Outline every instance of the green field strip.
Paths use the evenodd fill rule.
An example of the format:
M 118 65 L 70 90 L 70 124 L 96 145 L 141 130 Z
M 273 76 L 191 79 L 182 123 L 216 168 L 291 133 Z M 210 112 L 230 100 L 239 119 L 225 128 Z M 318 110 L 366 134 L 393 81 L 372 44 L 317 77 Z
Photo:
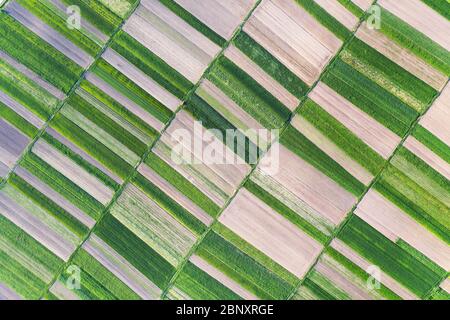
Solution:
M 427 129 L 419 125 L 415 127 L 413 133 L 412 131 L 412 136 L 422 143 L 429 149 L 448 163 L 450 163 L 450 147 L 439 139 Z
M 39 130 L 26 120 L 1 102 L 0 103 L 0 117 L 7 122 L 18 129 L 27 136 L 32 139 L 38 134 Z
M 134 168 L 111 150 L 105 146 L 79 127 L 66 117 L 59 112 L 53 119 L 50 126 L 55 129 L 70 140 L 74 142 L 89 154 L 90 154 L 109 169 L 123 178 L 129 175 Z
M 90 276 L 90 281 L 94 288 L 98 285 L 102 289 L 106 291 L 107 293 L 112 294 L 115 299 L 120 299 L 131 300 L 141 299 L 138 295 L 99 262 L 85 251 L 82 248 L 73 258 L 72 262 L 81 268 L 84 274 Z M 81 277 L 82 281 L 85 279 L 83 275 Z
M 81 209 L 94 219 L 98 219 L 102 210 L 104 209 L 103 205 L 82 189 L 76 185 L 66 177 L 57 171 L 37 156 L 32 153 L 28 153 L 24 158 L 21 164 L 22 167 L 26 169 L 42 181 L 47 184 L 53 189 L 59 193 L 65 198 Z
M 202 122 L 202 126 L 208 129 L 216 131 L 218 130 L 222 133 L 216 136 L 222 143 L 248 163 L 254 163 L 255 159 L 251 156 L 250 152 L 254 150 L 258 158 L 263 152 L 246 136 L 209 104 L 210 101 L 207 102 L 196 94 L 193 94 L 188 101 L 185 102 L 185 111 L 189 112 L 195 119 Z M 226 130 L 236 130 L 233 140 L 227 139 Z M 241 153 L 243 149 L 244 154 Z M 242 143 L 244 140 L 244 146 Z
M 165 288 L 176 270 L 173 266 L 165 260 L 155 251 L 111 215 L 107 214 L 100 222 L 94 233 L 135 267 L 144 275 L 160 288 Z
M 154 140 L 158 134 L 158 132 L 144 121 L 136 115 L 129 111 L 129 110 L 91 83 L 87 81 L 81 81 L 80 88 L 85 92 L 90 95 L 98 101 L 98 103 L 101 103 L 109 108 L 116 114 L 134 126 L 141 131 L 141 132 L 149 137 L 149 139 Z
M 168 182 L 189 199 L 212 217 L 216 217 L 220 211 L 220 207 L 209 198 L 187 179 L 168 164 L 153 153 L 150 153 L 144 161 L 145 165 L 146 164 L 165 180 Z
M 450 20 L 450 2 L 447 0 L 420 0 L 423 2 L 448 20 Z
M 251 180 L 246 180 L 244 187 L 253 194 L 280 214 L 302 230 L 303 231 L 321 244 L 325 244 L 328 240 L 329 236 L 320 231 L 316 227 L 280 201 L 280 200 L 268 192 Z
M 52 136 L 47 133 L 43 133 L 42 137 L 46 142 L 54 147 L 67 157 L 74 161 L 76 164 L 90 174 L 98 179 L 105 185 L 111 189 L 117 191 L 120 186 L 117 182 L 108 175 L 96 167 L 79 155 L 73 151 L 68 147 Z
M 201 243 L 196 253 L 210 264 L 215 267 L 240 284 L 249 291 L 263 299 L 285 299 L 294 287 L 290 284 L 280 278 L 258 262 L 241 251 L 226 240 L 214 232 L 209 232 Z
M 310 99 L 307 99 L 297 113 L 307 120 L 324 135 L 331 140 L 350 157 L 357 162 L 371 173 L 375 175 L 380 171 L 385 161 L 381 156 L 366 144 L 346 127 L 317 104 Z
M 360 18 L 364 15 L 364 11 L 359 7 L 355 4 L 354 4 L 352 0 L 338 0 L 338 2 L 354 15 L 358 18 Z
M 145 47 L 138 41 L 124 31 L 120 31 L 112 43 L 111 48 L 125 58 L 175 96 L 180 99 L 184 99 L 187 93 L 191 90 L 194 85 L 181 74 L 171 67 L 162 59 Z
M 79 7 L 82 18 L 87 20 L 101 31 L 107 35 L 112 35 L 114 31 L 118 28 L 122 20 L 122 19 L 110 10 L 99 1 L 93 0 L 59 0 L 68 6 L 75 5 Z
M 398 98 L 390 93 L 338 58 L 327 72 L 323 79 L 323 82 L 360 109 L 401 137 L 403 137 L 419 114 L 415 110 L 409 107 Z
M 87 234 L 88 228 L 69 213 L 55 203 L 29 184 L 24 180 L 15 174 L 12 174 L 7 182 L 10 184 L 18 191 L 23 194 L 36 205 L 45 210 L 46 213 L 54 218 L 65 226 L 69 230 L 73 233 L 80 238 Z
M 90 103 L 77 94 L 73 94 L 67 101 L 75 109 L 112 137 L 121 143 L 133 152 L 139 156 L 143 155 L 147 148 L 147 145 L 109 117 L 103 113 Z
M 366 283 L 371 276 L 364 270 L 337 251 L 331 247 L 328 247 L 325 252 L 326 255 L 335 262 L 339 264 L 344 268 L 350 272 L 364 283 Z M 400 297 L 382 283 L 380 283 L 380 288 L 377 288 L 376 292 L 386 299 L 393 300 L 401 300 L 401 297 Z
M 317 299 L 322 300 L 349 300 L 350 298 L 344 291 L 337 287 L 327 278 L 318 272 L 314 270 L 304 282 L 303 286 L 307 288 L 316 295 Z
M 440 288 L 435 292 L 434 292 L 432 296 L 429 298 L 432 300 L 443 300 L 447 301 L 450 300 L 450 294 L 444 290 Z
M 50 251 L 6 218 L 0 215 L 0 228 L 3 232 L 0 236 L 0 244 L 5 241 L 9 244 L 11 250 L 28 260 L 46 268 L 46 270 L 40 270 L 40 272 L 47 272 L 54 275 L 63 262 Z M 4 250 L 0 249 L 0 281 L 5 283 L 16 291 L 18 294 L 27 299 L 37 299 L 46 285 L 45 281 L 41 279 L 29 271 L 25 266 L 15 259 L 7 254 Z
M 433 288 L 444 275 L 437 273 L 405 250 L 393 243 L 368 224 L 356 216 L 352 216 L 338 237 L 357 252 L 376 265 L 380 266 L 383 271 L 387 273 L 418 296 L 423 297 L 432 288 Z
M 83 70 L 77 65 L 60 52 L 58 51 L 4 12 L 0 12 L 0 49 L 26 66 L 47 81 L 67 94 L 70 89 L 77 81 L 81 75 Z
M 58 105 L 59 101 L 42 88 L 29 79 L 21 73 L 6 63 L 6 61 L 0 60 L 0 89 L 18 102 L 19 102 L 29 110 L 44 120 L 48 119 L 51 113 L 56 107 Z
M 327 11 L 317 4 L 312 0 L 296 0 L 297 4 L 301 6 L 321 24 L 331 32 L 335 34 L 338 38 L 344 41 L 349 38 L 353 34 L 348 29 L 331 15 Z
M 289 126 L 284 132 L 280 139 L 281 144 L 319 170 L 337 183 L 346 190 L 356 196 L 360 196 L 365 189 L 364 184 L 355 178 L 334 160 L 315 145 L 292 126 Z
M 175 287 L 181 290 L 192 299 L 197 300 L 238 300 L 242 299 L 241 297 L 232 291 L 217 280 L 190 262 L 188 261 L 174 284 Z
M 143 176 L 139 174 L 133 179 L 133 183 L 137 186 L 143 191 L 152 199 L 162 208 L 169 213 L 183 225 L 197 235 L 202 234 L 206 230 L 206 226 L 199 220 L 183 207 L 175 201 L 168 196 L 156 186 L 152 183 L 143 177 Z
M 289 69 L 277 59 L 269 52 L 242 30 L 233 41 L 234 45 L 260 67 L 292 94 L 299 99 L 304 96 L 308 89 L 308 86 Z
M 257 249 L 238 235 L 221 223 L 217 223 L 212 228 L 214 232 L 230 243 L 241 251 L 248 256 L 260 264 L 264 266 L 269 270 L 288 283 L 294 286 L 299 279 L 295 275 L 290 272 L 266 255 Z
M 416 259 L 426 266 L 435 273 L 444 275 L 446 274 L 446 270 L 445 270 L 441 267 L 435 263 L 418 250 L 411 246 L 406 242 L 399 238 L 396 243 L 398 246 L 410 254 Z
M 418 31 L 413 28 L 403 21 L 388 11 L 381 8 L 381 14 L 383 22 L 381 24 L 381 32 L 382 32 L 396 42 L 427 62 L 432 66 L 443 73 L 448 76 L 450 75 L 450 53 L 445 49 Z
M 233 62 L 222 56 L 207 78 L 212 82 L 229 97 L 246 111 L 250 115 L 265 127 L 270 129 L 281 128 L 290 117 L 290 110 L 285 106 L 251 77 L 237 66 Z
M 172 112 L 160 102 L 134 83 L 123 74 L 117 70 L 100 57 L 93 69 L 94 73 L 120 93 L 139 105 L 157 119 L 166 124 L 172 116 Z
M 161 3 L 178 16 L 195 29 L 201 33 L 205 36 L 210 40 L 222 48 L 226 44 L 226 40 L 198 19 L 188 11 L 181 6 L 176 3 L 176 1 L 170 0 L 159 0 Z
M 100 46 L 87 36 L 83 34 L 80 30 L 69 28 L 65 17 L 58 16 L 58 9 L 49 3 L 45 3 L 40 0 L 16 0 L 20 5 L 51 27 L 56 31 L 75 44 L 81 49 L 90 55 L 95 56 L 101 50 Z
M 402 68 L 371 47 L 367 45 L 361 40 L 354 38 L 340 56 L 345 62 L 388 91 L 419 112 L 423 111 L 437 93 L 433 88 L 418 78 Z

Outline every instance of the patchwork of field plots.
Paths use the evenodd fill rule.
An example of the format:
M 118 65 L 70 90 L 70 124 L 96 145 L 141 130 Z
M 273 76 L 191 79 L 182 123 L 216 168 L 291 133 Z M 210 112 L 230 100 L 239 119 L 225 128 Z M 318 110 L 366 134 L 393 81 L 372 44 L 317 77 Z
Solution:
M 450 299 L 450 4 L 443 0 L 48 0 L 7 0 L 0 8 L 0 299 Z M 178 139 L 180 131 L 191 137 L 206 136 L 207 140 L 192 148 L 191 140 Z M 69 24 L 75 6 L 81 14 L 79 28 Z M 262 129 L 278 130 L 279 136 L 264 134 Z M 204 154 L 211 156 L 216 162 L 205 161 Z M 231 129 L 235 133 L 231 140 L 226 135 Z M 173 157 L 176 148 L 183 157 Z M 228 162 L 231 153 L 236 162 Z

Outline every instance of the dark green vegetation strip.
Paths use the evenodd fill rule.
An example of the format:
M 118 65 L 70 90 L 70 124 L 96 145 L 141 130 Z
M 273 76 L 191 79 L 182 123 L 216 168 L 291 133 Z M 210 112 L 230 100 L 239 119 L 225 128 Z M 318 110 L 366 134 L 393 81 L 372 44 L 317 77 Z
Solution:
M 130 111 L 125 107 L 112 98 L 107 94 L 88 81 L 81 81 L 80 87 L 88 93 L 98 101 L 108 107 L 112 110 L 118 115 L 133 125 L 148 136 L 155 139 L 158 134 L 158 132 L 139 117 Z
M 450 164 L 450 147 L 439 139 L 433 134 L 422 126 L 418 125 L 415 128 L 412 134 L 416 139 L 422 143 L 433 152 Z
M 0 229 L 2 231 L 0 235 L 1 240 L 7 240 L 13 247 L 11 249 L 25 256 L 29 259 L 46 267 L 48 271 L 52 274 L 57 272 L 63 261 L 17 226 L 6 218 L 0 215 Z M 37 299 L 46 285 L 43 281 L 35 276 L 27 269 L 5 253 L 0 250 L 0 281 L 5 283 L 25 298 L 30 299 Z
M 141 44 L 141 43 L 123 31 L 119 31 L 111 47 L 113 49 L 141 70 L 178 98 L 182 100 L 193 86 L 193 84 L 181 74 L 171 67 L 159 57 Z
M 25 157 L 21 164 L 21 165 L 42 181 L 50 186 L 68 200 L 80 208 L 93 218 L 98 219 L 101 213 L 104 208 L 103 205 L 82 189 L 76 185 L 70 180 L 59 172 L 57 171 L 33 153 L 28 153 Z
M 245 54 L 292 94 L 298 98 L 303 97 L 308 90 L 308 86 L 289 69 L 263 47 L 243 31 L 241 31 L 234 40 L 234 44 Z
M 342 124 L 312 100 L 307 99 L 303 105 L 299 110 L 299 114 L 312 124 L 323 134 L 335 143 L 335 144 L 352 158 L 374 175 L 380 171 L 385 161 L 382 157 Z
M 286 107 L 270 93 L 265 89 L 256 81 L 227 58 L 222 56 L 211 72 L 208 77 L 213 83 L 248 113 L 266 128 L 281 128 L 289 118 L 290 114 L 290 110 Z
M 77 29 L 69 29 L 67 20 L 57 15 L 58 9 L 49 3 L 45 3 L 40 0 L 18 0 L 19 3 L 34 15 L 75 44 L 84 51 L 94 57 L 100 50 L 102 48 L 97 44 L 94 41 Z
M 53 146 L 61 152 L 66 156 L 73 160 L 73 161 L 87 172 L 101 181 L 107 186 L 116 191 L 119 189 L 120 185 L 114 180 L 102 171 L 96 167 L 92 165 L 86 160 L 78 154 L 74 152 L 69 148 L 58 140 L 46 132 L 41 136 L 45 141 Z
M 442 300 L 449 301 L 450 299 L 450 294 L 448 293 L 444 290 L 440 288 L 429 298 L 432 300 Z
M 249 179 L 245 183 L 244 187 L 276 211 L 298 227 L 302 230 L 320 243 L 325 244 L 329 237 L 320 231 L 314 226 L 294 211 L 268 192 L 255 183 Z
M 122 19 L 120 18 L 112 12 L 98 0 L 61 0 L 64 4 L 68 6 L 75 5 L 79 7 L 82 18 L 87 20 L 101 31 L 107 35 L 111 35 L 114 31 L 121 23 Z
M 381 31 L 398 43 L 408 49 L 448 76 L 450 75 L 450 53 L 445 49 L 412 27 L 386 10 L 382 9 L 381 14 L 382 18 Z
M 81 97 L 77 94 L 72 94 L 66 102 L 69 104 L 87 118 L 114 138 L 136 154 L 142 156 L 147 149 L 147 145 L 113 120 Z
M 148 196 L 152 199 L 162 208 L 168 212 L 182 224 L 192 231 L 198 235 L 202 234 L 206 230 L 206 226 L 199 220 L 183 207 L 175 201 L 168 196 L 161 190 L 156 186 L 145 178 L 145 177 L 137 173 L 137 176 L 133 179 L 133 183 L 143 190 Z
M 0 103 L 0 117 L 5 120 L 9 123 L 17 128 L 23 133 L 30 138 L 34 138 L 37 134 L 38 133 L 38 129 L 36 128 L 23 118 L 1 102 Z
M 60 113 L 58 113 L 51 122 L 51 127 L 55 129 L 67 138 L 82 148 L 86 152 L 94 157 L 104 165 L 124 179 L 130 175 L 134 168 L 124 160 L 109 149 L 100 142 L 95 139 L 86 132 L 77 126 L 67 118 Z
M 216 217 L 220 211 L 220 207 L 204 194 L 194 185 L 182 175 L 173 168 L 168 164 L 153 153 L 150 153 L 145 161 L 146 164 L 150 167 L 179 191 L 187 197 L 212 217 Z
M 353 0 L 339 0 L 337 1 L 341 4 L 348 10 L 357 17 L 360 18 L 363 16 L 364 12 L 364 11 L 355 4 L 351 1 Z
M 80 76 L 83 69 L 77 65 L 65 56 L 4 12 L 0 12 L 0 48 L 7 53 L 29 68 L 56 87 L 67 93 Z
M 376 265 L 380 266 L 380 268 L 413 292 L 420 297 L 424 297 L 425 294 L 438 283 L 445 273 L 437 273 L 412 255 L 385 237 L 375 229 L 354 214 L 350 219 L 338 236 L 343 241 L 364 257 Z
M 81 284 L 86 288 L 89 296 L 93 296 L 93 298 L 104 298 L 111 295 L 115 299 L 123 299 L 127 300 L 131 299 L 136 300 L 141 298 L 132 290 L 94 258 L 82 249 L 77 252 L 72 261 L 81 268 L 84 274 L 90 277 L 86 279 L 83 275 L 81 276 L 82 282 Z M 88 280 L 84 284 L 83 280 Z
M 449 0 L 422 0 L 423 2 L 436 11 L 443 16 L 448 20 L 450 20 L 450 4 Z
M 217 134 L 216 137 L 231 150 L 248 163 L 255 163 L 257 157 L 259 157 L 263 152 L 239 130 L 237 130 L 232 123 L 231 123 L 199 96 L 195 94 L 190 97 L 190 98 L 185 105 L 185 110 L 190 113 L 193 117 L 202 122 L 202 125 L 206 128 L 212 130 L 219 130 L 221 134 Z M 227 139 L 226 129 L 235 130 L 233 140 Z
M 190 262 L 187 262 L 174 285 L 175 287 L 180 289 L 192 299 L 197 300 L 239 300 L 242 298 L 226 287 L 220 282 L 203 271 Z
M 282 266 L 260 251 L 224 225 L 219 223 L 218 223 L 213 226 L 213 231 L 229 242 L 245 254 L 259 263 L 269 270 L 276 274 L 280 278 L 294 286 L 298 283 L 299 279 L 293 274 Z
M 417 118 L 418 114 L 416 111 L 405 104 L 398 98 L 387 91 L 341 60 L 337 58 L 322 80 L 342 96 L 384 125 L 395 133 L 400 136 L 404 136 L 409 129 L 413 121 Z
M 421 262 L 436 273 L 439 274 L 444 274 L 447 272 L 446 271 L 427 257 L 422 253 L 413 247 L 411 246 L 406 242 L 399 238 L 396 243 L 401 248 L 406 251 L 419 261 Z
M 214 232 L 210 232 L 206 236 L 197 250 L 197 254 L 207 261 L 212 265 L 236 281 L 248 290 L 263 299 L 286 299 L 293 290 L 294 287 L 277 276 L 262 265 L 235 247 L 230 243 Z
M 110 214 L 107 214 L 100 222 L 94 233 L 98 236 L 124 258 L 128 261 L 155 284 L 160 288 L 165 288 L 168 284 L 171 278 L 175 272 L 175 268 L 132 232 L 123 225 Z
M 35 204 L 42 208 L 50 215 L 67 227 L 68 229 L 81 238 L 88 232 L 88 228 L 69 213 L 62 208 L 51 200 L 20 177 L 13 173 L 10 177 L 9 182 L 12 186 L 22 193 Z
M 176 1 L 170 0 L 158 0 L 162 3 L 170 10 L 181 18 L 195 29 L 204 35 L 209 39 L 216 44 L 221 47 L 225 44 L 226 40 L 219 35 L 198 19 L 188 11 L 176 3 Z
M 429 104 L 436 94 L 436 90 L 418 78 L 402 68 L 371 47 L 366 44 L 357 38 L 353 38 L 349 45 L 345 49 L 350 51 L 354 57 L 357 57 L 359 61 L 367 64 L 376 69 L 379 73 L 378 77 L 385 77 L 394 83 L 397 88 L 406 92 L 421 102 L 422 111 Z
M 289 125 L 280 139 L 281 143 L 294 153 L 315 167 L 329 177 L 335 181 L 345 189 L 354 195 L 359 196 L 365 191 L 365 185 L 358 180 L 349 173 L 340 165 L 293 127 Z
M 33 113 L 35 114 L 43 120 L 47 120 L 53 110 L 58 105 L 58 100 L 34 82 L 8 64 L 4 61 L 0 61 L 0 89 L 10 97 L 21 104 Z
M 312 0 L 295 0 L 301 6 L 309 13 L 314 17 L 325 27 L 339 38 L 342 40 L 344 40 L 351 36 L 352 33 L 342 24 L 331 15 L 324 9 Z
M 96 65 L 93 69 L 94 73 L 96 74 L 115 89 L 122 94 L 138 104 L 157 119 L 164 123 L 168 122 L 173 113 L 160 102 L 134 83 L 119 71 L 102 59 L 99 59 Z

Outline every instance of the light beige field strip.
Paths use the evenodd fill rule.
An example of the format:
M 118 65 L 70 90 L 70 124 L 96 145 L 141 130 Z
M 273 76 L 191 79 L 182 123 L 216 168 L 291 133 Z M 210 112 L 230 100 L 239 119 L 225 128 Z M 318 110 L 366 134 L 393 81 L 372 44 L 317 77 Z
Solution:
M 450 84 L 449 82 L 443 90 L 441 94 L 435 101 L 431 107 L 428 111 L 422 118 L 419 123 L 421 125 L 441 140 L 450 147 L 450 132 L 449 128 L 450 118 Z
M 413 153 L 425 162 L 435 170 L 441 174 L 450 181 L 450 164 L 441 158 L 412 136 L 411 136 L 404 142 L 403 146 Z
M 86 80 L 87 80 L 96 86 L 112 98 L 118 102 L 128 110 L 153 128 L 160 132 L 164 126 L 162 122 L 154 117 L 140 106 L 130 99 L 117 91 L 104 81 L 91 72 L 86 73 Z
M 367 270 L 373 264 L 368 261 L 339 239 L 335 238 L 331 243 L 331 247 L 333 248 L 343 255 L 358 266 L 364 270 Z M 381 282 L 398 295 L 403 299 L 412 300 L 416 300 L 419 298 L 404 287 L 394 279 L 387 274 L 380 270 L 380 278 Z
M 450 248 L 441 240 L 429 232 L 422 226 L 377 192 L 371 189 L 363 198 L 355 212 L 358 216 L 374 227 L 378 225 L 382 225 L 384 230 L 378 230 L 382 233 L 387 229 L 390 233 L 388 238 L 392 238 L 392 235 L 395 235 L 397 239 L 400 238 L 419 251 L 444 269 L 450 271 Z
M 259 66 L 250 59 L 237 48 L 233 45 L 230 45 L 225 52 L 225 56 L 232 61 L 255 80 L 275 97 L 292 111 L 296 108 L 299 103 L 299 99 L 294 96 L 275 80 L 269 75 Z
M 253 7 L 255 0 L 228 0 L 225 2 L 219 0 L 197 1 L 187 0 L 174 0 L 180 5 L 221 36 L 227 40 L 230 39 L 234 31 L 242 21 L 249 10 Z
M 450 22 L 445 18 L 424 3 L 418 0 L 409 0 L 405 1 L 393 0 L 380 0 L 376 3 L 386 9 L 407 23 L 412 27 L 416 29 L 440 45 L 448 51 L 450 51 L 450 38 L 445 30 L 450 30 Z
M 144 163 L 138 167 L 138 172 L 169 196 L 191 213 L 198 219 L 206 225 L 209 226 L 212 222 L 214 218 L 211 217 L 199 207 L 183 194 L 177 190 L 174 186 L 165 180 L 149 167 Z
M 74 183 L 91 195 L 101 203 L 105 205 L 113 198 L 114 191 L 105 186 L 99 179 L 91 175 L 77 165 L 74 161 L 67 157 L 47 143 L 41 140 L 38 140 L 33 147 L 32 152 L 35 154 Z
M 302 231 L 289 221 L 275 211 L 244 188 L 242 188 L 230 204 L 220 216 L 219 221 L 229 228 L 255 247 L 295 275 L 300 278 L 304 276 L 323 248 L 321 244 L 317 242 Z
M 358 6 L 358 7 L 364 11 L 365 11 L 370 8 L 373 2 L 373 0 L 353 0 L 350 2 L 352 2 Z
M 346 170 L 360 181 L 367 185 L 372 181 L 373 175 L 362 166 L 350 157 L 343 151 L 330 139 L 323 134 L 304 118 L 297 114 L 291 121 L 291 125 L 317 146 Z
M 373 149 L 380 154 L 383 158 L 388 159 L 402 139 L 382 125 L 334 91 L 325 84 L 320 81 L 310 94 L 309 97 L 313 100 Z
M 38 218 L 29 213 L 29 212 L 15 202 L 4 193 L 0 193 L 0 214 L 15 224 L 48 249 L 61 259 L 67 261 L 75 248 L 75 246 L 63 238 L 53 230 L 51 229 Z
M 337 20 L 350 30 L 353 31 L 358 24 L 359 19 L 349 11 L 341 4 L 337 1 L 323 0 L 314 0 L 315 4 L 316 3 L 326 11 Z
M 92 256 L 107 269 L 143 299 L 156 299 L 161 295 L 161 290 L 139 271 L 125 259 L 94 234 L 92 234 L 88 240 L 84 244 L 82 248 L 88 252 Z
M 361 40 L 403 68 L 432 87 L 437 90 L 441 90 L 447 81 L 447 77 L 439 71 L 435 69 L 422 59 L 418 57 L 405 48 L 399 45 L 386 36 L 381 32 L 373 28 L 368 28 L 364 22 L 355 34 Z
M 238 283 L 216 268 L 212 266 L 206 261 L 200 257 L 196 255 L 192 255 L 189 260 L 192 263 L 199 268 L 215 279 L 234 292 L 243 298 L 247 300 L 258 300 L 258 298 L 254 295 L 245 289 Z
M 174 96 L 164 88 L 151 78 L 149 77 L 143 72 L 132 64 L 126 59 L 110 48 L 107 48 L 101 57 L 119 71 L 126 76 L 141 88 L 152 96 L 171 110 L 175 111 L 182 102 L 178 98 Z
M 0 102 L 1 102 L 7 107 L 12 110 L 26 120 L 36 128 L 40 128 L 44 125 L 44 121 L 42 120 L 17 101 L 13 99 L 8 95 L 4 92 L 0 90 Z
M 450 294 L 450 278 L 446 278 L 440 285 L 440 287 L 448 293 Z

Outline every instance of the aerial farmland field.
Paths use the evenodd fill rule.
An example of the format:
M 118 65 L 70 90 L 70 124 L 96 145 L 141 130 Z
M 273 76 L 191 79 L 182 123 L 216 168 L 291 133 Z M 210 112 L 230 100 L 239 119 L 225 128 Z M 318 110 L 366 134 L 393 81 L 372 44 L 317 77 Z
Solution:
M 450 0 L 0 0 L 0 300 L 289 300 L 299 306 L 307 300 L 450 300 Z

